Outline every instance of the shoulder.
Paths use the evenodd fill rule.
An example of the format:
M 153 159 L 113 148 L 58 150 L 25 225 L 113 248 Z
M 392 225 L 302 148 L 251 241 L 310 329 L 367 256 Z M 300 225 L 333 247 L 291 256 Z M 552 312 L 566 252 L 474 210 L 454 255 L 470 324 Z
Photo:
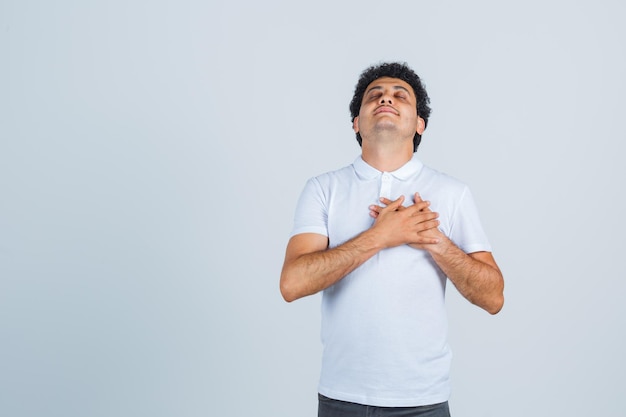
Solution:
M 468 187 L 466 183 L 448 174 L 424 165 L 421 170 L 420 175 L 423 179 L 431 183 L 443 192 L 457 194 L 463 194 L 468 191 Z
M 352 165 L 349 165 L 336 170 L 330 171 L 308 178 L 301 193 L 301 198 L 308 196 L 313 196 L 321 201 L 327 201 L 334 192 L 340 192 L 339 188 L 342 185 L 348 185 L 351 183 L 350 176 L 354 177 Z
M 354 177 L 354 168 L 352 164 L 350 164 L 341 168 L 323 173 L 310 178 L 307 182 L 313 182 L 323 186 L 329 186 L 334 183 L 338 182 L 343 182 L 349 180 Z

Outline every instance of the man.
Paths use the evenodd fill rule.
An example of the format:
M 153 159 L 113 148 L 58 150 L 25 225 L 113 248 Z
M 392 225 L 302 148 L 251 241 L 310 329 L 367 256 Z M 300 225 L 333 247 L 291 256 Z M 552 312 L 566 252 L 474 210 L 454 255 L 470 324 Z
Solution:
M 358 81 L 350 108 L 355 132 L 363 153 L 351 166 L 309 179 L 298 202 L 292 236 L 288 243 L 280 283 L 281 293 L 287 302 L 322 291 L 322 340 L 324 349 L 319 387 L 319 416 L 363 416 L 367 415 L 448 416 L 450 352 L 447 343 L 447 325 L 444 301 L 446 280 L 450 279 L 465 299 L 495 315 L 503 306 L 503 277 L 493 257 L 468 188 L 457 180 L 425 166 L 414 156 L 430 116 L 429 99 L 420 79 L 406 64 L 386 63 L 365 69 Z

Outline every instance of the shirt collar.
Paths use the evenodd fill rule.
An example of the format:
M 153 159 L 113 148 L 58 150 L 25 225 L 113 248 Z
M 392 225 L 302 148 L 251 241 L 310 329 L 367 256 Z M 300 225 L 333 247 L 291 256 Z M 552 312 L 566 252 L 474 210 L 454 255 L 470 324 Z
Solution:
M 423 163 L 417 158 L 416 154 L 413 154 L 412 158 L 405 164 L 398 169 L 389 173 L 398 180 L 406 180 L 419 173 L 423 167 Z M 356 158 L 353 164 L 355 170 L 358 176 L 365 180 L 369 180 L 377 178 L 383 173 L 364 161 L 361 156 Z

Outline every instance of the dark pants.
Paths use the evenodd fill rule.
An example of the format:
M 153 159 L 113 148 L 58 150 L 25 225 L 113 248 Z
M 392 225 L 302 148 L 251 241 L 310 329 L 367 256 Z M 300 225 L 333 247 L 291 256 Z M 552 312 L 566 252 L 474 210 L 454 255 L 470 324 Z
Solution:
M 431 405 L 412 407 L 380 407 L 363 405 L 354 403 L 331 399 L 319 394 L 318 395 L 319 404 L 318 411 L 318 417 L 450 417 L 449 408 L 447 402 Z

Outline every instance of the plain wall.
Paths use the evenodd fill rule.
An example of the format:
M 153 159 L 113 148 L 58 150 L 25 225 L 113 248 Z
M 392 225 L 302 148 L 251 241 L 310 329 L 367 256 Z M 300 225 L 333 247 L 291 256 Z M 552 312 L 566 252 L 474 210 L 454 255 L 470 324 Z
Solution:
M 347 110 L 359 73 L 366 67 L 384 60 L 405 61 L 422 76 L 432 100 L 433 113 L 418 153 L 424 163 L 469 183 L 506 281 L 506 305 L 494 318 L 463 300 L 451 285 L 448 290 L 453 389 L 450 405 L 454 416 L 619 416 L 622 412 L 626 316 L 624 267 L 624 115 L 626 111 L 626 7 L 622 1 L 397 1 L 237 2 L 175 1 L 1 1 L 0 11 L 0 416 L 314 416 L 320 360 L 319 295 L 287 305 L 279 295 L 278 280 L 297 198 L 307 178 L 351 163 L 359 153 Z

